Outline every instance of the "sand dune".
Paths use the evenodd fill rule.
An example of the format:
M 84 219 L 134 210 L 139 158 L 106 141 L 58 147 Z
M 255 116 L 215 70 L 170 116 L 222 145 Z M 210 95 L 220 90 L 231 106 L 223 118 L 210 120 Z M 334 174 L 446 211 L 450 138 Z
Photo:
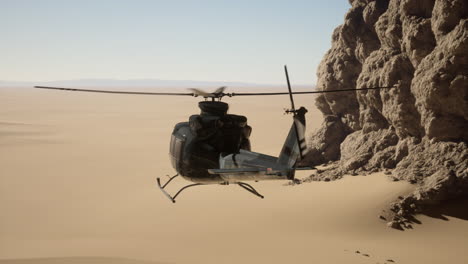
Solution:
M 468 263 L 467 243 L 468 231 L 468 217 L 459 211 L 466 203 L 459 205 L 457 210 L 446 209 L 431 216 L 419 215 L 413 230 L 401 231 L 390 229 L 378 217 L 380 210 L 397 197 L 412 190 L 412 186 L 403 182 L 392 182 L 383 174 L 348 177 L 335 182 L 319 182 L 286 187 L 285 182 L 266 182 L 253 184 L 266 198 L 261 200 L 235 186 L 202 186 L 182 194 L 176 204 L 170 203 L 155 186 L 155 177 L 174 173 L 168 158 L 168 139 L 175 123 L 187 120 L 188 116 L 198 112 L 195 98 L 127 96 L 91 94 L 25 89 L 0 88 L 0 255 L 1 263 L 103 263 L 219 263 Z M 230 98 L 231 113 L 246 114 L 253 129 L 252 139 L 254 151 L 277 155 L 290 126 L 291 118 L 282 113 L 289 103 L 286 96 L 263 98 Z M 322 117 L 314 108 L 312 95 L 297 97 L 297 104 L 309 108 L 308 129 L 318 128 Z M 170 190 L 174 190 L 188 182 L 177 180 Z M 106 258 L 94 258 L 85 256 L 106 256 Z M 298 177 L 306 177 L 307 173 L 303 172 Z
M 40 258 L 18 259 L 6 259 L 0 260 L 0 264 L 92 264 L 152 264 L 159 264 L 158 262 L 144 261 L 131 259 L 121 258 L 99 257 L 64 257 L 60 258 Z

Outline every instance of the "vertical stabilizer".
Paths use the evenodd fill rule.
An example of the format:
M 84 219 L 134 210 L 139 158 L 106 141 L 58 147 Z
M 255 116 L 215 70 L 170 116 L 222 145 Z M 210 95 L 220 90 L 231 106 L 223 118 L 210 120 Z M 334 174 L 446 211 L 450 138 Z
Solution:
M 307 146 L 305 138 L 305 128 L 306 130 L 305 114 L 307 111 L 303 106 L 297 110 L 293 118 L 293 123 L 289 131 L 288 135 L 281 151 L 279 155 L 278 161 L 278 165 L 283 166 L 290 168 L 294 167 L 297 161 L 303 158 L 307 152 Z
M 287 110 L 286 109 L 286 113 L 293 113 L 293 123 L 289 132 L 278 159 L 278 165 L 282 167 L 293 168 L 296 164 L 297 161 L 302 159 L 306 153 L 307 149 L 305 138 L 305 129 L 306 127 L 305 114 L 308 110 L 302 107 L 297 110 L 296 111 L 287 67 L 286 64 L 284 67 L 288 89 L 291 105 L 291 109 Z

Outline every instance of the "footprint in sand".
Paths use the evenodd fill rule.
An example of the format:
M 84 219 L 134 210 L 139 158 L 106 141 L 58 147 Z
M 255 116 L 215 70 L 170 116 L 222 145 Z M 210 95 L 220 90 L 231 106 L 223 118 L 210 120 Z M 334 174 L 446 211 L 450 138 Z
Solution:
M 370 257 L 370 254 L 364 253 L 362 253 L 358 250 L 356 250 L 355 253 L 358 254 L 359 254 L 366 257 Z M 384 264 L 387 263 L 394 263 L 396 262 L 392 259 L 387 259 L 384 263 Z M 379 262 L 377 262 L 377 264 L 381 263 Z M 347 251 L 346 249 L 345 251 Z

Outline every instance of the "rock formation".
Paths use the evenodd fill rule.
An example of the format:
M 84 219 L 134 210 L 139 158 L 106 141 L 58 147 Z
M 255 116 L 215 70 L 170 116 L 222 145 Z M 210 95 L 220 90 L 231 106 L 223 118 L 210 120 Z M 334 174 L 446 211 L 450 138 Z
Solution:
M 333 174 L 335 178 L 347 173 L 363 173 L 384 170 L 392 170 L 393 177 L 410 181 L 420 186 L 417 193 L 408 198 L 412 204 L 425 204 L 468 194 L 468 0 L 350 0 L 351 6 L 342 25 L 336 28 L 332 37 L 332 46 L 319 65 L 317 87 L 326 90 L 394 86 L 388 89 L 322 94 L 316 98 L 316 104 L 325 116 L 325 121 L 320 130 L 310 137 L 310 151 L 305 161 L 312 166 L 331 161 L 338 161 L 326 178 Z

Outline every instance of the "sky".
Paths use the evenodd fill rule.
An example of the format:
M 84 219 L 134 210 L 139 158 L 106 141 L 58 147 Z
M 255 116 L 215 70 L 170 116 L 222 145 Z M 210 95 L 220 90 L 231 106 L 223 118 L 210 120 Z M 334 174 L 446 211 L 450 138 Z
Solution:
M 345 13 L 350 6 L 347 0 L 282 0 L 235 0 L 171 0 L 79 0 L 0 0 L 0 80 L 13 81 L 49 81 L 79 79 L 152 79 L 242 82 L 265 84 L 284 84 L 283 66 L 287 63 L 292 83 L 312 85 L 316 83 L 316 69 L 325 52 L 330 48 L 332 30 L 343 22 Z

